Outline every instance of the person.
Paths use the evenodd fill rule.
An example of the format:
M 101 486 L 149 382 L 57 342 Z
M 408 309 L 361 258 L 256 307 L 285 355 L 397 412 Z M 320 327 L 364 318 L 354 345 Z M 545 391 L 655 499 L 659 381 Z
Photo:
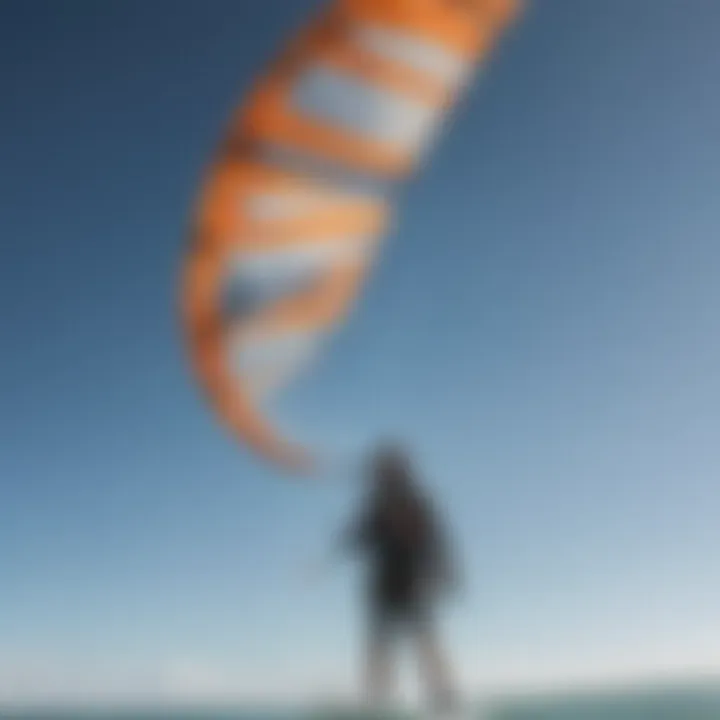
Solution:
M 361 510 L 342 532 L 341 549 L 361 554 L 368 568 L 365 604 L 367 618 L 366 699 L 372 707 L 384 706 L 391 698 L 393 671 L 390 653 L 399 633 L 409 634 L 415 644 L 423 685 L 434 710 L 444 711 L 454 709 L 457 698 L 440 645 L 435 622 L 435 614 L 440 598 L 458 584 L 457 569 L 437 512 L 418 484 L 409 457 L 396 444 L 383 444 L 373 455 L 367 475 L 367 498 Z

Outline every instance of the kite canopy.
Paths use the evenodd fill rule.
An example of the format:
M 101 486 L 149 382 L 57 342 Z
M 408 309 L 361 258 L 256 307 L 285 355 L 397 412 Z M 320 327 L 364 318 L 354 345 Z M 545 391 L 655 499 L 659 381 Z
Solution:
M 289 44 L 239 108 L 205 180 L 193 218 L 192 240 L 186 260 L 182 292 L 184 325 L 196 374 L 221 419 L 243 443 L 286 470 L 297 472 L 312 468 L 312 457 L 305 449 L 284 439 L 265 417 L 262 410 L 264 398 L 286 386 L 314 358 L 324 338 L 346 318 L 390 221 L 393 189 L 416 170 L 436 137 L 440 125 L 464 89 L 476 65 L 486 57 L 504 29 L 518 13 L 518 0 L 336 0 Z

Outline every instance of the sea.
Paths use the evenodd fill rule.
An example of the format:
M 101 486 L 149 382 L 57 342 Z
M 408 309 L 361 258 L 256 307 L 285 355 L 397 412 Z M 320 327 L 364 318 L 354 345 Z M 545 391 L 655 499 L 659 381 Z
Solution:
M 484 703 L 475 710 L 465 711 L 457 720 L 589 720 L 720 720 L 720 685 L 681 689 L 667 688 L 596 693 L 577 693 L 568 695 L 503 698 Z M 370 715 L 354 712 L 335 710 L 309 710 L 305 709 L 274 711 L 239 709 L 156 709 L 149 710 L 86 708 L 79 710 L 46 707 L 40 710 L 36 709 L 0 708 L 0 720 L 370 720 Z M 385 718 L 372 716 L 372 720 L 420 720 L 435 720 L 432 715 L 411 713 Z

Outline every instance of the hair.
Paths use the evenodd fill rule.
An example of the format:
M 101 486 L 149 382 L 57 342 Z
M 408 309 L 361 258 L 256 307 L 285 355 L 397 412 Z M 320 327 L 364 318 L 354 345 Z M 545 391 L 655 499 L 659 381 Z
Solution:
M 383 484 L 409 489 L 414 486 L 414 473 L 408 453 L 396 442 L 385 442 L 377 447 L 372 456 L 370 477 L 375 481 L 379 481 Z

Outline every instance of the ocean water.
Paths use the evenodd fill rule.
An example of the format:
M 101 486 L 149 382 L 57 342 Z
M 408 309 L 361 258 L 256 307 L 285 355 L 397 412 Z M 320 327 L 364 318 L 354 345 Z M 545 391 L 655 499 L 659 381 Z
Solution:
M 705 687 L 686 690 L 670 690 L 634 691 L 566 697 L 543 697 L 499 700 L 481 710 L 463 714 L 462 719 L 471 718 L 478 720 L 720 720 L 720 687 Z M 247 710 L 164 710 L 140 711 L 84 710 L 80 711 L 44 709 L 40 710 L 0 709 L 0 720 L 364 720 L 370 716 L 355 713 L 311 712 L 304 710 L 267 713 Z M 410 715 L 405 720 L 422 717 Z
M 569 697 L 551 697 L 509 701 L 499 704 L 489 716 L 489 720 L 720 720 L 720 687 L 698 687 L 689 689 L 660 689 L 577 695 Z

